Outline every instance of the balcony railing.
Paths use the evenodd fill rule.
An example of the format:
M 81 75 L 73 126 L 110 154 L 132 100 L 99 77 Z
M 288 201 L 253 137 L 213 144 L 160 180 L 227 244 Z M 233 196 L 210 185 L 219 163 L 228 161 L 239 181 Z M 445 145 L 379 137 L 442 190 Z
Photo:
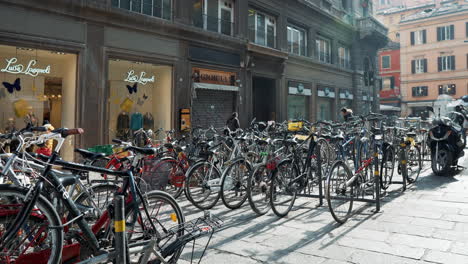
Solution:
M 339 62 L 340 67 L 347 69 L 350 69 L 351 67 L 351 65 L 350 60 L 342 58 L 341 59 L 340 57 Z
M 113 7 L 125 9 L 134 12 L 151 16 L 157 17 L 168 20 L 172 19 L 172 8 L 170 0 L 162 0 L 157 1 L 145 0 L 112 0 L 111 3 Z
M 370 16 L 368 17 L 362 18 L 357 20 L 357 22 L 361 37 L 361 39 L 364 38 L 369 35 L 373 35 L 375 32 L 379 38 L 386 38 L 388 31 L 388 29 L 382 24 L 374 18 Z
M 194 16 L 193 19 L 193 25 L 200 28 L 210 31 L 220 33 L 226 35 L 232 36 L 234 31 L 234 23 L 230 21 L 225 20 L 203 14 L 203 15 Z
M 262 30 L 257 30 L 254 28 L 249 28 L 249 40 L 254 43 L 259 45 L 268 47 L 272 48 L 276 48 L 276 35 L 268 33 Z

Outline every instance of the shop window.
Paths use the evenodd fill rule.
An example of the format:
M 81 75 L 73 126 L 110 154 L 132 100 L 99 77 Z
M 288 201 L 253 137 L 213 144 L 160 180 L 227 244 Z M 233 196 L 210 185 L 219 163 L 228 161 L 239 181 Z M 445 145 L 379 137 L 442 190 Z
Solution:
M 172 128 L 171 122 L 172 104 L 172 66 L 158 65 L 151 64 L 113 59 L 109 61 L 109 79 L 108 83 L 109 91 L 108 125 L 109 131 L 109 142 L 114 138 L 131 141 L 141 145 L 140 135 L 142 131 L 158 131 L 158 129 L 168 130 Z M 160 134 L 153 137 L 157 138 L 164 136 Z
M 0 76 L 2 84 L 0 88 L 0 103 L 1 107 L 0 116 L 0 133 L 24 128 L 30 122 L 34 127 L 49 123 L 55 128 L 68 127 L 75 127 L 75 113 L 77 57 L 75 54 L 69 54 L 61 52 L 41 50 L 0 45 Z M 71 136 L 69 141 L 62 147 L 61 154 L 64 159 L 73 160 L 73 152 L 74 140 Z M 34 146 L 32 151 L 38 149 Z
M 306 56 L 307 44 L 307 37 L 306 30 L 303 29 L 295 26 L 289 26 L 287 27 L 288 49 L 290 53 L 302 56 Z
M 446 84 L 444 85 L 439 85 L 438 89 L 439 91 L 439 95 L 445 94 L 448 95 L 455 95 L 456 93 L 456 85 L 454 84 Z
M 418 86 L 416 87 L 412 87 L 412 96 L 415 97 L 419 97 L 428 96 L 428 86 Z
M 450 71 L 455 70 L 455 56 L 441 56 L 443 57 L 438 57 L 438 70 L 439 72 L 446 71 Z
M 168 20 L 170 20 L 172 16 L 172 0 L 112 0 L 112 6 L 115 7 L 125 9 L 130 11 L 152 16 L 157 17 Z
M 339 61 L 339 65 L 343 68 L 349 69 L 351 67 L 350 58 L 350 49 L 347 47 L 341 46 L 343 47 L 339 47 L 338 52 Z
M 331 63 L 331 47 L 330 40 L 320 37 L 316 40 L 316 45 L 317 57 L 319 61 L 327 63 Z
M 446 25 L 448 26 L 437 27 L 437 41 L 452 40 L 454 39 L 454 25 Z
M 249 35 L 249 40 L 259 45 L 266 46 L 272 48 L 276 48 L 276 19 L 273 17 L 257 11 L 253 9 L 249 9 L 248 19 Z
M 193 25 L 204 29 L 210 31 L 219 33 L 227 35 L 233 35 L 234 21 L 233 8 L 234 10 L 234 3 L 229 0 L 196 0 L 193 6 Z

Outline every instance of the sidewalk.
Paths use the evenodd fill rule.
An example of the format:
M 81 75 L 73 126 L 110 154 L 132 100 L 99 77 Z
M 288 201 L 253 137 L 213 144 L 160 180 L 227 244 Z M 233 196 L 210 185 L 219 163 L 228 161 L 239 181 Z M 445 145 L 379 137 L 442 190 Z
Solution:
M 411 186 L 403 193 L 399 191 L 392 191 L 383 200 L 381 212 L 373 214 L 374 206 L 358 203 L 353 206 L 355 214 L 343 225 L 338 225 L 331 216 L 326 205 L 315 209 L 318 199 L 298 198 L 294 208 L 287 217 L 280 219 L 272 213 L 259 217 L 251 210 L 247 202 L 240 209 L 233 211 L 226 209 L 220 200 L 212 212 L 222 218 L 225 222 L 224 228 L 214 235 L 202 263 L 231 263 L 235 264 L 262 263 L 299 263 L 322 264 L 360 263 L 369 264 L 381 263 L 390 264 L 437 263 L 468 264 L 468 170 L 461 171 L 456 177 L 438 177 L 433 175 L 430 166 L 430 162 L 425 162 L 423 172 L 415 185 Z M 200 215 L 194 207 L 183 201 L 186 219 L 192 219 Z M 183 260 L 190 260 L 191 244 L 188 244 L 182 256 Z M 458 163 L 468 167 L 468 159 L 465 158 Z M 190 263 L 180 259 L 179 263 Z

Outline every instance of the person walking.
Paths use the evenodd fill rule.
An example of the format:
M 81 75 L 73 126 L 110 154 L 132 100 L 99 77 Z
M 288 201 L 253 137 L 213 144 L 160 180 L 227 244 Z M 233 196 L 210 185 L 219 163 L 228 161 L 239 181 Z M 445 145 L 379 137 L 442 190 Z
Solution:
M 341 108 L 340 112 L 345 122 L 346 122 L 350 121 L 353 117 L 353 111 L 350 109 L 344 107 L 342 108 Z
M 240 123 L 238 118 L 238 114 L 237 112 L 233 112 L 231 116 L 227 121 L 226 124 L 230 131 L 234 132 L 235 131 L 240 128 Z

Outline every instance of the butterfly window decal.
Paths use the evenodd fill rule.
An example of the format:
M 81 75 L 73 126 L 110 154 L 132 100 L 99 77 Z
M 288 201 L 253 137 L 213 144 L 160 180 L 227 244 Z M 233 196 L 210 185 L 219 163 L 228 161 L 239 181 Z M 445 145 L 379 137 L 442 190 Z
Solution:
M 19 91 L 21 90 L 20 78 L 17 78 L 13 83 L 5 82 L 7 81 L 2 82 L 3 85 L 7 90 L 11 95 L 14 91 L 14 90 Z
M 128 90 L 129 94 L 136 93 L 137 93 L 137 84 L 136 82 L 132 85 L 134 86 L 126 85 L 126 86 Z

